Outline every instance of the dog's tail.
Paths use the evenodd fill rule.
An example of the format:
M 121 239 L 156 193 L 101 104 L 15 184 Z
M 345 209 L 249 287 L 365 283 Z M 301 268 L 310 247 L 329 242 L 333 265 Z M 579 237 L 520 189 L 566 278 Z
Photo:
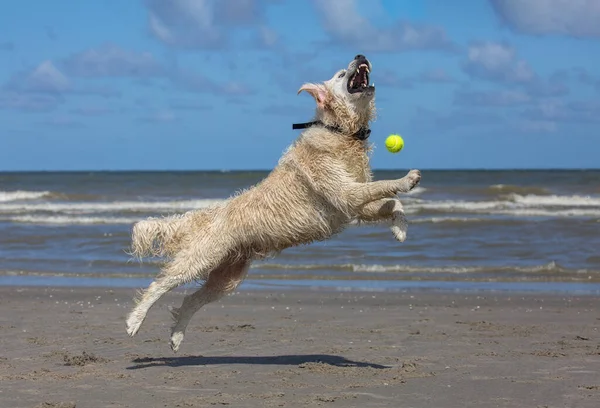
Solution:
M 181 242 L 187 234 L 189 226 L 188 218 L 190 213 L 182 214 L 159 218 L 151 218 L 135 223 L 133 227 L 132 234 L 131 254 L 139 259 L 146 256 L 154 256 L 158 257 L 167 256 L 171 256 L 179 249 Z

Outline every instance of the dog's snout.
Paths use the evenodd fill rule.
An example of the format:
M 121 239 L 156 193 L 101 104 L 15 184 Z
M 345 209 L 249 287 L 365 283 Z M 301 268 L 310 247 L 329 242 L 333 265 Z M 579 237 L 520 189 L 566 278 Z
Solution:
M 370 63 L 366 57 L 362 54 L 357 54 L 354 59 L 353 62 L 354 63 L 356 67 L 366 64 L 370 67 Z

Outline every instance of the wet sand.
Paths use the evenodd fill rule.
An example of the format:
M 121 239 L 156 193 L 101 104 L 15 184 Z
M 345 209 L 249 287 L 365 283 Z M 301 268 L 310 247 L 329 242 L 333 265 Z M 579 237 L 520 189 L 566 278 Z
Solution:
M 292 291 L 243 291 L 204 308 L 193 318 L 179 353 L 173 353 L 167 344 L 171 322 L 167 306 L 180 304 L 183 292 L 168 293 L 150 312 L 136 338 L 126 336 L 124 319 L 132 304 L 133 289 L 52 288 L 0 288 L 0 298 L 0 407 L 296 407 L 595 407 L 600 406 L 600 298 L 591 296 L 430 293 L 346 293 L 302 290 Z

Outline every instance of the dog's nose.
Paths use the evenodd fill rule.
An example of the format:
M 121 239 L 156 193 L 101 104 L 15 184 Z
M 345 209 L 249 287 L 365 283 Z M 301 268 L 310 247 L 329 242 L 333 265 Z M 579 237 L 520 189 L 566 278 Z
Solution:
M 360 54 L 359 54 L 355 56 L 355 60 L 367 59 L 366 58 L 364 55 Z

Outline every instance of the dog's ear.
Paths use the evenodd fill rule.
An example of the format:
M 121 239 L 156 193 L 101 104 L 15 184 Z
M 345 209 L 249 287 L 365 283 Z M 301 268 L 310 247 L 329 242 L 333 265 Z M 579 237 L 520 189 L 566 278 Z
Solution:
M 298 90 L 297 95 L 304 91 L 308 92 L 314 98 L 316 102 L 318 107 L 322 109 L 325 107 L 328 102 L 329 98 L 329 93 L 327 89 L 324 85 L 318 84 L 306 83 Z

